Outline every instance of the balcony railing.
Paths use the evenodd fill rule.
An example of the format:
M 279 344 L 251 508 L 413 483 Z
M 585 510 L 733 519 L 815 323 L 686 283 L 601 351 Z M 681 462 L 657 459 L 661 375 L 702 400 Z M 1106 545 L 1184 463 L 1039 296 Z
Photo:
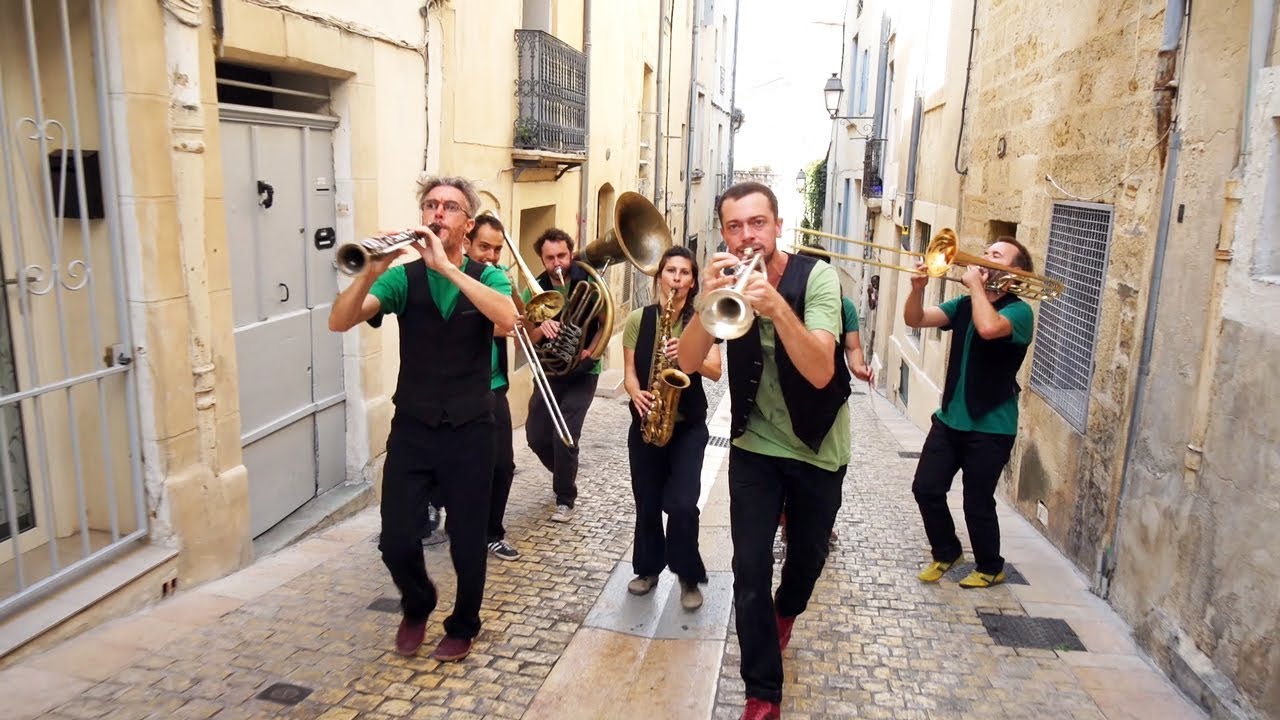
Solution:
M 862 193 L 864 198 L 881 198 L 883 191 L 883 181 L 882 177 L 884 148 L 887 141 L 883 138 L 874 138 L 866 140 L 865 149 Z
M 513 147 L 569 154 L 586 154 L 586 56 L 546 32 L 535 30 L 516 30 L 519 71 L 517 86 L 518 113 L 514 129 Z

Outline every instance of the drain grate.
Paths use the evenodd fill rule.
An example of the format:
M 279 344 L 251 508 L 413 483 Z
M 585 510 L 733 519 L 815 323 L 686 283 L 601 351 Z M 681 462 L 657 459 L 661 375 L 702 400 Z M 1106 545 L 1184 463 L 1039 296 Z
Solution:
M 1052 650 L 1088 651 L 1069 624 L 1063 619 L 994 614 L 978 612 L 979 616 L 989 636 L 999 645 L 1017 648 L 1032 648 Z
M 717 447 L 722 447 L 726 448 L 730 446 L 730 440 L 728 437 L 716 436 L 710 436 L 706 445 Z
M 958 581 L 963 578 L 976 569 L 976 564 L 971 562 L 954 565 L 944 576 L 956 581 Z M 1005 583 L 1025 585 L 1030 585 L 1029 581 L 1020 573 L 1012 563 L 1006 562 L 1004 566 L 1004 571 L 1006 575 Z
M 899 451 L 900 458 L 916 459 L 920 458 L 921 454 L 919 451 Z
M 285 683 L 277 683 L 268 687 L 256 696 L 256 698 L 288 706 L 296 705 L 312 693 L 312 689 Z
M 401 608 L 400 601 L 394 598 L 385 597 L 381 597 L 376 599 L 367 606 L 368 610 L 392 613 L 401 613 Z

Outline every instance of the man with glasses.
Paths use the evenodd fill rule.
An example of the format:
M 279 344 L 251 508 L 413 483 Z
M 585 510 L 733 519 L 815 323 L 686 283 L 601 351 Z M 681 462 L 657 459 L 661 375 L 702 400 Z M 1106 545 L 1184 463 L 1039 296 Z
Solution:
M 486 572 L 486 531 L 493 464 L 494 418 L 491 379 L 493 336 L 511 333 L 517 317 L 508 277 L 501 270 L 467 259 L 463 250 L 480 201 L 469 181 L 454 177 L 420 179 L 417 192 L 423 226 L 414 229 L 423 240 L 400 252 L 413 260 L 391 268 L 394 257 L 375 260 L 335 299 L 329 321 L 331 331 L 344 332 L 363 322 L 379 328 L 385 314 L 395 313 L 399 325 L 400 367 L 382 482 L 380 552 L 400 594 L 403 614 L 394 649 L 402 655 L 415 655 L 425 638 L 426 621 L 438 602 L 436 590 L 426 571 L 420 536 L 431 498 L 438 497 L 447 511 L 446 529 L 458 585 L 453 612 L 444 622 L 445 635 L 431 655 L 439 661 L 456 661 L 466 656 L 481 626 L 480 611 Z
M 829 552 L 828 542 L 842 498 L 842 482 L 850 456 L 850 426 L 846 401 L 850 393 L 849 371 L 842 354 L 844 347 L 839 279 L 834 268 L 809 256 L 780 252 L 775 246 L 782 229 L 776 197 L 766 185 L 747 181 L 727 188 L 717 208 L 728 253 L 715 253 L 703 274 L 701 296 L 734 283 L 736 278 L 724 275 L 749 249 L 763 261 L 741 291 L 758 318 L 743 337 L 728 340 L 726 353 L 731 403 L 731 448 L 728 468 L 736 625 L 741 651 L 741 669 L 747 701 L 742 720 L 771 720 L 779 717 L 783 683 L 782 653 L 787 649 L 796 617 L 804 611 Z M 679 356 L 681 371 L 696 372 L 714 342 L 696 314 L 681 337 Z M 787 550 L 777 594 L 772 593 L 773 543 L 783 511 L 787 518 Z

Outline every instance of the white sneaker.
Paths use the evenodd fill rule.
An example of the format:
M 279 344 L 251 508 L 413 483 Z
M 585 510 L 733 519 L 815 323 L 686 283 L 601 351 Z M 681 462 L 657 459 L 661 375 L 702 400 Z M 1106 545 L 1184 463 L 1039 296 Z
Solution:
M 575 515 L 575 508 L 564 504 L 558 505 L 556 511 L 551 515 L 550 520 L 554 522 L 560 522 L 562 523 L 570 521 Z

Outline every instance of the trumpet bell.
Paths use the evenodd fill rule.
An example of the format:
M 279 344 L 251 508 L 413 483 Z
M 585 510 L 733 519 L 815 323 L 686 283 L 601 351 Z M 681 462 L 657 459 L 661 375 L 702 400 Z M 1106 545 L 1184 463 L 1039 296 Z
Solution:
M 601 238 L 589 243 L 582 251 L 582 260 L 596 268 L 618 261 L 626 260 L 647 275 L 655 275 L 661 255 L 673 244 L 672 235 L 661 212 L 646 198 L 638 193 L 629 191 L 623 193 L 616 202 L 614 216 L 614 226 Z
M 730 287 L 715 290 L 700 298 L 701 306 L 699 317 L 704 328 L 714 337 L 724 340 L 732 340 L 740 337 L 746 333 L 754 321 L 754 312 L 741 293 Z

